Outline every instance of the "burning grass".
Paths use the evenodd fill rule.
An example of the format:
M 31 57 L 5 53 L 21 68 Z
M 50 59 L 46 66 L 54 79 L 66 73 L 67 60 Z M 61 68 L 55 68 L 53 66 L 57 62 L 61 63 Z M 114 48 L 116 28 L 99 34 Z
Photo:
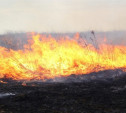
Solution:
M 117 45 L 115 46 L 108 44 L 103 43 L 99 45 L 94 33 L 92 31 L 93 38 L 91 38 L 92 44 L 87 43 L 87 41 L 81 38 L 80 34 L 76 34 L 73 38 L 68 37 L 63 37 L 55 38 L 55 37 L 37 34 L 37 35 L 34 34 L 30 37 L 28 37 L 28 43 L 24 45 L 24 49 L 15 48 L 12 43 L 5 43 L 11 45 L 2 47 L 0 47 L 0 113 L 23 113 L 21 112 L 29 113 L 35 113 L 33 112 L 42 113 L 84 113 L 126 113 L 126 75 L 125 71 L 126 63 L 125 58 L 126 60 L 126 46 Z
M 36 34 L 32 33 L 32 35 L 28 36 L 28 43 L 24 45 L 24 49 L 13 50 L 15 49 L 9 49 L 4 47 L 0 47 L 0 78 L 10 78 L 14 80 L 40 80 L 51 79 L 57 77 L 63 77 L 68 76 L 72 74 L 78 75 L 87 74 L 100 71 L 112 69 L 121 69 L 125 72 L 126 64 L 126 54 L 125 49 L 126 51 L 126 46 L 118 45 L 112 46 L 114 45 L 106 44 L 105 42 L 101 44 L 98 44 L 97 40 L 93 31 L 92 32 L 93 38 L 91 38 L 91 39 L 93 43 L 91 44 L 87 43 L 87 41 L 80 37 L 81 36 L 77 33 L 73 38 L 67 37 L 69 36 L 56 38 L 51 36 Z

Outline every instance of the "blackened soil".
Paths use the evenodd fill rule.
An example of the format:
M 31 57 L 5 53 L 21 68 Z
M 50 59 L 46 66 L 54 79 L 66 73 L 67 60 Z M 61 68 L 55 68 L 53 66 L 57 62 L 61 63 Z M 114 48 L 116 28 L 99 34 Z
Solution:
M 126 77 L 124 76 L 122 77 L 118 77 L 112 80 L 104 81 L 97 80 L 93 80 L 89 82 L 71 83 L 30 83 L 26 85 L 28 86 L 23 86 L 19 83 L 14 83 L 0 84 L 0 92 L 9 92 L 14 93 L 17 95 L 0 98 L 0 113 L 126 113 Z

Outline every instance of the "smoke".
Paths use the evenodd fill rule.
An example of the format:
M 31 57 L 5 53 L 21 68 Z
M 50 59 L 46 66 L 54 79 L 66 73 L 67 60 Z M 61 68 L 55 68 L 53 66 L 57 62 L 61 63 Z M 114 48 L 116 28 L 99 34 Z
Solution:
M 79 35 L 80 33 L 80 38 L 84 39 L 85 40 L 89 43 L 91 43 L 93 44 L 92 38 L 94 41 L 96 41 L 97 40 L 98 45 L 99 44 L 104 43 L 116 45 L 126 45 L 126 38 L 125 40 L 126 35 L 126 31 L 119 31 L 103 32 L 93 32 L 96 33 L 93 35 L 90 31 L 86 31 L 88 32 L 80 32 Z M 27 45 L 28 34 L 30 33 L 15 33 L 11 32 L 4 34 L 0 35 L 0 46 L 7 47 L 5 48 L 17 50 L 19 49 L 23 49 L 23 47 L 26 43 Z M 51 35 L 56 38 L 58 39 L 60 37 L 67 36 L 71 38 L 73 38 L 75 34 L 76 33 L 41 33 L 39 34 Z M 94 36 L 95 34 L 95 38 L 97 38 L 94 40 Z

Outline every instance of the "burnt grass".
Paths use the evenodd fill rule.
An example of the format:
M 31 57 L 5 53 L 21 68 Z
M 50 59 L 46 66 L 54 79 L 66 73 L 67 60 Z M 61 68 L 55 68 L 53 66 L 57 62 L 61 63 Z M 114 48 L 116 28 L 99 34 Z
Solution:
M 0 113 L 126 113 L 126 75 L 122 75 L 124 76 L 118 76 L 114 78 L 110 78 L 105 80 L 96 80 L 76 82 L 35 82 L 29 83 L 25 86 L 22 85 L 21 82 L 9 82 L 6 84 L 0 83 L 0 92 L 4 92 L 4 93 L 8 92 L 15 93 L 15 95 L 6 97 L 0 98 Z

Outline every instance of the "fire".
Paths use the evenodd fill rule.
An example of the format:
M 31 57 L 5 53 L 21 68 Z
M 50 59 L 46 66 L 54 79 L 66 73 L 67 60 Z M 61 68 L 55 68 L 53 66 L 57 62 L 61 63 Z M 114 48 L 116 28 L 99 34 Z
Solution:
M 72 74 L 80 75 L 81 74 L 87 74 L 92 72 L 96 72 L 109 69 L 115 69 L 120 68 L 124 70 L 125 70 L 126 66 L 126 46 L 123 46 L 119 45 L 115 46 L 107 44 L 102 44 L 98 45 L 98 48 L 94 47 L 95 46 L 91 44 L 87 44 L 87 42 L 81 38 L 80 38 L 78 33 L 74 38 L 65 37 L 55 38 L 51 36 L 47 36 L 36 34 L 38 35 L 34 35 L 29 39 L 28 44 L 24 45 L 24 49 L 22 50 L 15 50 L 9 49 L 2 47 L 0 47 L 0 78 L 11 78 L 15 80 L 42 80 L 51 78 L 64 76 L 68 76 Z

